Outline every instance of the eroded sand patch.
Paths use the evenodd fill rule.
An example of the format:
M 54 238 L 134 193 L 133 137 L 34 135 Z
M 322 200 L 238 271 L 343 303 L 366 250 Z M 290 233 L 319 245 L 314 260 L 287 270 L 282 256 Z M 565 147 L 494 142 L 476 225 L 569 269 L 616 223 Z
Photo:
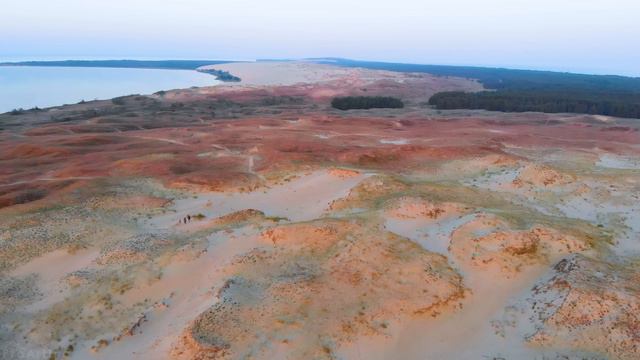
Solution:
M 156 300 L 159 305 L 151 307 L 145 314 L 145 323 L 141 326 L 140 331 L 107 347 L 100 352 L 100 356 L 106 358 L 128 358 L 133 357 L 143 359 L 163 358 L 168 354 L 172 345 L 189 322 L 217 301 L 215 289 L 221 286 L 225 276 L 225 267 L 235 256 L 245 253 L 259 244 L 258 232 L 255 228 L 247 227 L 228 232 L 222 231 L 214 233 L 208 238 L 205 247 L 194 252 L 185 260 L 171 259 L 163 269 L 163 278 L 148 285 L 139 287 L 126 293 L 121 300 L 132 304 L 147 298 Z M 80 351 L 77 358 L 85 357 Z
M 403 197 L 393 201 L 384 212 L 385 228 L 392 232 L 410 239 L 430 251 L 449 256 L 450 235 L 455 229 L 471 220 L 474 215 L 468 214 L 472 209 L 456 203 L 433 203 L 424 199 Z
M 74 272 L 90 266 L 95 261 L 99 254 L 99 251 L 92 249 L 81 249 L 73 251 L 65 249 L 61 249 L 50 252 L 27 263 L 19 267 L 12 272 L 10 276 L 21 277 L 35 275 L 37 279 L 36 283 L 42 297 L 36 302 L 29 305 L 25 310 L 29 312 L 33 312 L 47 308 L 61 300 L 68 295 L 68 285 L 63 280 Z
M 429 253 L 411 242 L 390 233 L 377 231 L 375 226 L 349 221 L 317 221 L 311 224 L 281 226 L 267 230 L 263 235 L 265 246 L 255 250 L 238 259 L 231 277 L 221 291 L 221 301 L 199 316 L 186 331 L 179 346 L 173 352 L 181 358 L 235 358 L 249 356 L 263 358 L 333 358 L 338 347 L 364 336 L 383 336 L 393 324 L 415 316 L 429 316 L 437 313 L 439 308 L 462 298 L 461 278 L 448 266 L 443 256 Z

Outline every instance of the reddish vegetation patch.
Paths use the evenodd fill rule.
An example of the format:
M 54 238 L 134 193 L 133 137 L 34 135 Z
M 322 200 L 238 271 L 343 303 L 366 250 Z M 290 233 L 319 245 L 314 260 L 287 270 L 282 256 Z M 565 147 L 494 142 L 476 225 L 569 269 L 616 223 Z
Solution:
M 449 203 L 435 204 L 420 198 L 408 198 L 404 197 L 396 200 L 389 208 L 387 212 L 388 216 L 404 219 L 414 219 L 435 220 L 439 218 L 457 216 L 467 211 L 469 209 L 459 204 Z
M 520 172 L 517 178 L 513 182 L 514 186 L 520 187 L 527 184 L 538 186 L 550 186 L 567 184 L 575 180 L 574 177 L 561 173 L 549 167 L 540 165 L 526 165 Z
M 36 143 L 18 143 L 5 152 L 2 152 L 2 159 L 10 160 L 11 159 L 27 159 L 43 157 L 59 157 L 69 155 L 69 151 L 63 148 L 51 146 L 49 147 L 41 146 Z
M 271 87 L 219 87 L 171 92 L 161 98 L 135 97 L 124 101 L 128 112 L 118 112 L 119 107 L 106 108 L 105 112 L 123 115 L 96 116 L 101 110 L 79 105 L 64 108 L 70 115 L 51 115 L 52 121 L 20 130 L 25 137 L 9 137 L 0 147 L 4 168 L 10 168 L 11 179 L 4 178 L 0 169 L 0 184 L 27 180 L 53 172 L 58 177 L 85 176 L 106 176 L 113 171 L 118 175 L 138 175 L 158 177 L 170 184 L 209 186 L 205 178 L 214 178 L 211 188 L 221 188 L 231 179 L 218 175 L 222 169 L 238 174 L 295 168 L 300 163 L 311 165 L 332 162 L 339 164 L 386 169 L 407 169 L 429 160 L 440 160 L 500 153 L 503 145 L 576 148 L 629 149 L 625 144 L 640 143 L 640 134 L 626 127 L 595 123 L 587 125 L 579 116 L 574 120 L 549 122 L 549 116 L 537 114 L 519 116 L 517 120 L 473 117 L 433 117 L 410 111 L 397 114 L 391 119 L 372 111 L 369 116 L 337 115 L 312 108 L 309 104 L 326 106 L 331 97 L 338 95 L 394 95 L 415 103 L 423 102 L 436 90 L 468 86 L 464 81 L 416 74 L 398 74 L 356 70 L 346 72 L 341 79 L 318 83 Z M 218 120 L 216 114 L 234 108 L 241 114 L 242 120 Z M 379 141 L 390 138 L 403 139 L 404 144 L 384 144 Z M 273 115 L 268 115 L 273 104 L 286 106 Z M 245 176 L 241 182 L 255 183 L 253 176 Z M 250 154 L 254 156 L 253 169 L 248 168 Z M 38 173 L 25 169 L 38 164 Z M 149 158 L 149 154 L 165 154 L 162 158 Z M 56 116 L 71 121 L 54 122 Z
M 127 176 L 157 177 L 170 186 L 221 190 L 228 188 L 254 188 L 262 183 L 256 173 L 297 169 L 302 164 L 307 167 L 328 163 L 384 170 L 408 170 L 432 161 L 503 155 L 502 147 L 506 145 L 541 147 L 558 147 L 591 150 L 595 147 L 616 152 L 628 153 L 632 144 L 640 143 L 640 133 L 623 128 L 614 129 L 610 126 L 603 132 L 604 125 L 581 126 L 570 121 L 547 125 L 538 119 L 508 122 L 499 132 L 488 132 L 487 128 L 495 127 L 495 121 L 475 117 L 430 119 L 409 114 L 400 119 L 345 117 L 310 112 L 302 116 L 287 113 L 276 116 L 247 117 L 241 121 L 231 120 L 212 121 L 197 126 L 128 131 L 117 135 L 91 134 L 91 129 L 85 128 L 82 133 L 52 131 L 34 136 L 33 129 L 24 132 L 25 137 L 8 137 L 0 147 L 3 156 L 0 160 L 0 185 L 21 182 L 29 183 L 40 178 L 65 180 L 78 177 Z M 568 181 L 550 169 L 526 168 L 516 182 L 521 183 L 529 182 L 548 186 Z M 288 89 L 254 90 L 229 90 L 215 95 L 217 100 L 247 101 L 265 96 L 265 92 L 292 91 L 293 87 Z M 380 143 L 391 135 L 408 143 L 403 146 Z M 55 187 L 55 181 L 38 183 L 38 187 L 46 194 Z M 78 124 L 62 124 L 55 127 L 46 124 L 48 130 L 77 128 Z M 142 119 L 133 117 L 126 120 L 131 126 Z M 16 202 L 5 197 L 1 201 L 5 206 Z M 193 95 L 200 98 L 206 95 Z

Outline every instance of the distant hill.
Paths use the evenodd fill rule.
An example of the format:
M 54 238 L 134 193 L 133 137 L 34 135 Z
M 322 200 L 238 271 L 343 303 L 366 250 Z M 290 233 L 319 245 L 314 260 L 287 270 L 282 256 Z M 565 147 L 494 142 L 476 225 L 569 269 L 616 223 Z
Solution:
M 347 67 L 355 67 L 402 72 L 412 72 L 427 73 L 439 76 L 451 76 L 477 79 L 484 87 L 493 91 L 474 93 L 451 92 L 435 94 L 430 100 L 430 104 L 439 109 L 483 109 L 497 111 L 510 111 L 514 112 L 533 111 L 555 113 L 568 112 L 605 115 L 632 118 L 640 118 L 640 78 L 611 75 L 592 75 L 544 71 L 458 66 L 412 64 L 352 60 L 337 58 L 324 58 L 322 59 L 309 59 L 315 62 Z

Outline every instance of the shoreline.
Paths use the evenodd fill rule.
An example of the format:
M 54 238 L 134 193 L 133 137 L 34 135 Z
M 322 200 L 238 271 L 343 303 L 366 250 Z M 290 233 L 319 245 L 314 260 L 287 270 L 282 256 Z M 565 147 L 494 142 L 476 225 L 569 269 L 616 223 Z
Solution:
M 102 101 L 133 94 L 142 95 L 151 95 L 158 92 L 196 87 L 217 86 L 224 82 L 194 70 L 182 69 L 121 68 L 107 67 L 42 66 L 22 65 L 12 66 L 6 65 L 0 65 L 0 73 L 6 82 L 0 92 L 2 99 L 0 103 L 0 113 L 10 113 L 15 110 L 21 112 L 32 110 L 42 110 L 98 100 Z M 173 71 L 165 74 L 164 71 Z

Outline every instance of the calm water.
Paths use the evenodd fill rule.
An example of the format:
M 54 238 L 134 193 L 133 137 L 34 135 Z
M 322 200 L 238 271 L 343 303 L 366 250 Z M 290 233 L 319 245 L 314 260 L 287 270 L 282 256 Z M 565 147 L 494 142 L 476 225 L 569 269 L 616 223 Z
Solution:
M 17 108 L 27 109 L 37 106 L 41 108 L 76 103 L 82 100 L 107 99 L 119 96 L 133 94 L 150 94 L 157 91 L 191 87 L 192 86 L 209 86 L 219 84 L 214 76 L 193 71 L 179 70 L 94 68 L 64 67 L 38 67 L 0 66 L 0 113 L 10 111 Z

